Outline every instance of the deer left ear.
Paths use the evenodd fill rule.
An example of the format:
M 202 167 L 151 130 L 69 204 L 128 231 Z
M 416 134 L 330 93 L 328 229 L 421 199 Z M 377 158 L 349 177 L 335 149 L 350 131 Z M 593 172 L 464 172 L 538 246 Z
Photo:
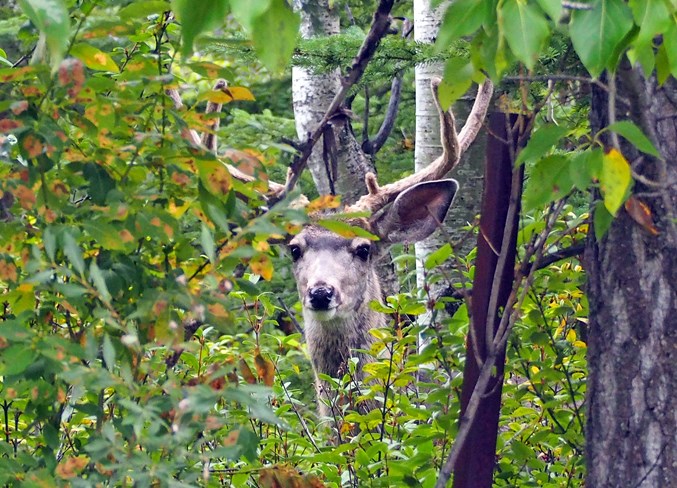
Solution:
M 453 179 L 445 179 L 416 184 L 399 195 L 392 204 L 381 213 L 374 216 L 371 225 L 373 230 L 385 243 L 395 243 L 399 242 L 412 243 L 424 239 L 434 232 L 443 220 L 459 188 L 458 182 Z

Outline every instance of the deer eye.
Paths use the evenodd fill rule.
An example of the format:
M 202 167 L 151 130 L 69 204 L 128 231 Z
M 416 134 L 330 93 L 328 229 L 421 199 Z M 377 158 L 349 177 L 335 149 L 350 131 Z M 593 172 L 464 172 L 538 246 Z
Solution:
M 370 255 L 371 250 L 371 246 L 368 244 L 361 244 L 355 249 L 355 253 L 358 257 L 364 261 L 367 261 Z
M 301 258 L 302 254 L 301 248 L 297 245 L 290 245 L 289 248 L 290 253 L 293 261 L 295 262 L 299 259 Z

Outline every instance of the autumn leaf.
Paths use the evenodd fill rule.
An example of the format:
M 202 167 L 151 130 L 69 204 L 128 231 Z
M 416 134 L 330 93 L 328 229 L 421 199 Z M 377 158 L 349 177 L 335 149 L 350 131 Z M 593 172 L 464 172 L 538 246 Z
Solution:
M 74 457 L 68 457 L 58 464 L 55 471 L 58 476 L 63 479 L 70 479 L 75 477 L 86 467 L 89 462 L 89 458 L 85 456 L 78 456 Z
M 604 205 L 611 215 L 615 215 L 618 210 L 623 203 L 630 188 L 632 182 L 631 169 L 629 164 L 623 155 L 617 150 L 613 148 L 603 155 L 602 170 L 600 177 L 601 190 L 603 194 L 604 201 Z
M 261 378 L 266 386 L 272 386 L 274 382 L 275 367 L 271 360 L 263 357 L 258 349 L 254 358 L 257 371 L 259 378 Z
M 273 264 L 268 255 L 264 254 L 258 254 L 251 259 L 249 264 L 252 272 L 261 276 L 267 281 L 271 281 L 273 274 Z
M 257 381 L 251 369 L 245 360 L 241 357 L 238 364 L 241 371 L 242 376 L 247 383 L 256 385 Z
M 322 195 L 309 203 L 306 208 L 308 213 L 313 213 L 321 210 L 338 208 L 340 205 L 340 197 L 333 195 Z
M 652 235 L 657 236 L 659 232 L 654 223 L 652 213 L 649 207 L 643 202 L 634 196 L 631 195 L 625 203 L 624 207 L 630 217 Z

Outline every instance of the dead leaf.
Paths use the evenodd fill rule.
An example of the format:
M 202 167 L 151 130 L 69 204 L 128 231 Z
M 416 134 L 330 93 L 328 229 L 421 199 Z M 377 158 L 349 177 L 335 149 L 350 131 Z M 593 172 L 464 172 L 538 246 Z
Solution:
M 659 232 L 654 223 L 652 214 L 650 208 L 643 202 L 634 196 L 632 194 L 625 203 L 625 209 L 633 220 L 640 225 L 652 235 L 657 236 Z

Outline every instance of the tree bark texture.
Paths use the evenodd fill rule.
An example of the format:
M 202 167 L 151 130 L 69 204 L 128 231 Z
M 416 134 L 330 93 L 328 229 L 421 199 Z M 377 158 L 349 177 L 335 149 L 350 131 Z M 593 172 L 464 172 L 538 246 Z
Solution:
M 468 335 L 466 343 L 466 359 L 461 396 L 461 419 L 466 422 L 465 413 L 480 375 L 481 365 L 487 360 L 488 328 L 494 336 L 501 320 L 499 310 L 504 309 L 513 286 L 515 265 L 517 232 L 519 225 L 519 211 L 515 212 L 513 219 L 509 221 L 508 209 L 512 195 L 513 171 L 520 171 L 518 195 L 521 194 L 521 184 L 524 166 L 513 169 L 512 155 L 517 149 L 518 130 L 513 130 L 512 141 L 505 143 L 511 136 L 508 130 L 508 123 L 513 129 L 518 118 L 516 114 L 494 113 L 487 118 L 490 131 L 487 144 L 484 181 L 485 185 L 482 200 L 481 231 L 478 236 L 476 270 L 473 283 L 472 312 L 472 333 Z M 454 467 L 453 488 L 491 488 L 496 457 L 496 445 L 501 402 L 505 356 L 505 346 L 497 353 L 496 369 L 486 393 L 477 409 L 471 428 Z M 506 228 L 510 228 L 505 264 L 496 279 L 499 257 L 495 251 L 503 249 L 503 241 Z M 493 288 L 497 294 L 496 314 L 489 310 Z M 492 315 L 494 319 L 493 323 L 487 323 Z M 475 351 L 482 357 L 477 359 Z
M 348 116 L 339 115 L 332 120 L 337 164 L 334 175 L 330 164 L 323 156 L 324 137 L 316 145 L 308 161 L 308 165 L 319 193 L 330 194 L 333 186 L 334 193 L 342 196 L 342 202 L 349 204 L 354 203 L 360 195 L 367 193 L 364 178 L 366 172 L 373 171 L 373 165 L 361 150 L 359 143 L 355 140 Z M 340 74 L 338 70 L 328 74 L 315 74 L 305 69 L 293 67 L 292 74 L 293 105 L 298 136 L 301 141 L 307 140 L 308 136 L 318 125 L 335 95 L 340 90 Z M 340 29 L 338 6 L 330 6 L 330 0 L 294 0 L 294 6 L 301 16 L 301 35 L 305 38 L 328 36 L 338 34 Z
M 625 208 L 621 208 L 606 235 L 597 242 L 591 232 L 586 253 L 588 280 L 588 297 L 590 306 L 588 355 L 589 377 L 587 391 L 588 416 L 586 437 L 588 470 L 586 486 L 601 488 L 609 487 L 660 488 L 677 487 L 677 248 L 675 212 L 677 205 L 677 82 L 672 77 L 662 86 L 658 86 L 655 76 L 646 79 L 639 68 L 632 69 L 627 63 L 619 68 L 616 78 L 616 120 L 629 119 L 638 125 L 660 151 L 661 160 L 640 152 L 622 140 L 620 148 L 637 177 L 632 195 L 648 206 L 659 234 L 654 235 L 631 218 Z M 596 131 L 609 123 L 609 94 L 595 87 L 592 95 L 591 126 Z

